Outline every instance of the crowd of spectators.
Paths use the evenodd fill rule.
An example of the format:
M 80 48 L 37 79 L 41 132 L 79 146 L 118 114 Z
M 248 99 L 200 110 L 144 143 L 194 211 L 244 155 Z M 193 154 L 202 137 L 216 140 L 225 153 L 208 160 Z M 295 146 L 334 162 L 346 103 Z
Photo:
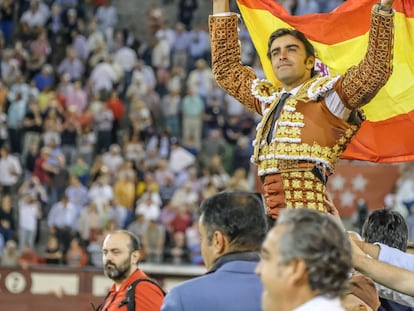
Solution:
M 152 6 L 147 15 L 145 39 L 136 37 L 132 32 L 119 27 L 117 9 L 109 0 L 92 1 L 72 0 L 1 0 L 0 71 L 0 177 L 1 197 L 0 220 L 0 252 L 2 265 L 56 264 L 101 266 L 101 243 L 104 236 L 114 229 L 125 228 L 137 234 L 143 240 L 145 261 L 202 264 L 197 225 L 197 208 L 201 200 L 225 189 L 253 189 L 254 173 L 250 175 L 251 142 L 256 122 L 255 116 L 217 86 L 209 66 L 210 50 L 206 21 L 194 23 L 194 13 L 198 6 L 197 1 L 177 1 L 178 17 L 167 16 L 162 6 Z M 294 14 L 328 11 L 338 5 L 341 1 L 298 0 L 281 2 Z M 262 72 L 247 30 L 241 26 L 240 33 L 244 63 Z M 41 224 L 47 224 L 47 236 L 42 239 Z

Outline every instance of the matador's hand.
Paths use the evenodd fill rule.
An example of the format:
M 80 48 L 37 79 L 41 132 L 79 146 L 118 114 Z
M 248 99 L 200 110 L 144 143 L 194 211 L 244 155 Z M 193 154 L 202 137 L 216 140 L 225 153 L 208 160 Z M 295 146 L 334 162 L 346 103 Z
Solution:
M 229 12 L 229 0 L 213 0 L 213 14 L 228 12 Z
M 394 0 L 381 0 L 381 2 L 380 2 L 382 7 L 387 10 L 387 9 L 391 9 L 393 4 Z

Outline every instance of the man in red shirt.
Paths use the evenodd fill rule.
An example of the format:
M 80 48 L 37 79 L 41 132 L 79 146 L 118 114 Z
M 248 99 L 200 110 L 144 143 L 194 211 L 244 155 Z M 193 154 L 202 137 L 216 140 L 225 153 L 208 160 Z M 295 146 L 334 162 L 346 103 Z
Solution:
M 120 99 L 116 90 L 113 90 L 106 103 L 108 108 L 112 111 L 114 117 L 113 121 L 112 134 L 112 144 L 117 143 L 117 130 L 118 132 L 120 126 L 121 120 L 125 112 L 125 108 L 124 104 L 121 99 Z
M 106 236 L 103 245 L 103 257 L 104 271 L 106 276 L 114 281 L 114 283 L 100 310 L 105 311 L 127 311 L 127 288 L 135 281 L 143 278 L 147 280 L 139 282 L 136 286 L 134 295 L 135 301 L 135 310 L 144 311 L 159 311 L 163 302 L 164 294 L 160 288 L 153 283 L 148 281 L 149 277 L 144 272 L 138 268 L 138 264 L 140 257 L 140 251 L 141 247 L 139 239 L 129 231 L 119 230 L 111 233 Z

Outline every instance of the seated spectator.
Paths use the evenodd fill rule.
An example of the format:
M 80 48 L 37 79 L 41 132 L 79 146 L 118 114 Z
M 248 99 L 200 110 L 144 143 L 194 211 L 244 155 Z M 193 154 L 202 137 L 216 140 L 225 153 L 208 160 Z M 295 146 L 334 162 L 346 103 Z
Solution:
M 81 128 L 78 139 L 78 149 L 77 147 L 78 155 L 78 160 L 80 156 L 83 160 L 83 161 L 88 167 L 87 171 L 88 171 L 93 162 L 93 157 L 95 148 L 96 140 L 96 134 L 92 129 L 91 124 L 84 124 Z M 75 167 L 80 163 L 74 163 Z M 85 179 L 79 176 L 78 177 L 82 178 L 83 183 Z
M 37 37 L 37 39 L 30 43 L 30 53 L 35 54 L 39 55 L 39 58 L 44 65 L 48 57 L 51 52 L 51 47 L 49 43 L 46 30 L 42 29 L 41 29 Z
M 131 83 L 128 87 L 126 91 L 126 99 L 130 102 L 132 102 L 141 101 L 142 99 L 146 94 L 148 86 L 145 84 L 141 76 L 135 76 Z
M 51 64 L 56 65 L 64 56 L 64 52 L 65 44 L 63 44 L 63 28 L 62 9 L 60 5 L 55 1 L 51 6 L 51 14 L 48 20 L 47 20 L 45 28 L 47 31 L 53 52 L 51 56 Z
M 19 159 L 13 155 L 9 152 L 9 148 L 4 144 L 0 149 L 0 192 L 3 194 L 16 194 L 16 185 L 22 172 L 22 168 Z
M 29 151 L 32 145 L 39 146 L 40 140 L 41 135 L 43 130 L 43 122 L 41 114 L 39 105 L 35 101 L 31 101 L 29 105 L 24 117 L 23 122 L 23 128 L 25 132 L 23 142 L 23 151 L 22 156 L 25 157 Z
M 13 215 L 11 197 L 8 195 L 3 195 L 2 200 L 1 198 L 0 215 L 0 235 L 2 235 L 5 242 L 13 238 L 15 227 L 15 223 Z
M 79 232 L 80 236 L 84 242 L 95 241 L 102 230 L 102 225 L 101 217 L 98 211 L 97 207 L 95 203 L 91 202 L 80 214 L 77 225 L 77 231 Z
M 145 250 L 146 261 L 152 263 L 161 263 L 163 259 L 164 246 L 165 238 L 165 228 L 158 223 L 157 219 L 149 219 L 148 225 L 146 230 L 143 235 L 143 246 Z
M 92 266 L 96 267 L 101 268 L 103 267 L 102 254 L 103 256 L 102 249 L 103 236 L 101 235 L 96 236 L 97 240 L 92 240 L 87 247 L 87 251 L 89 258 L 89 263 L 93 265 Z
M 64 195 L 66 187 L 67 187 L 70 176 L 68 169 L 66 165 L 66 161 L 64 156 L 59 149 L 55 154 L 55 160 L 52 160 L 53 162 L 56 161 L 57 167 L 56 165 L 57 170 L 56 174 L 53 175 L 51 179 L 50 191 L 50 195 L 49 202 L 52 204 L 57 203 L 58 199 Z
M 23 45 L 23 42 L 20 40 L 15 40 L 14 45 L 13 51 L 11 52 L 12 56 L 12 59 L 17 61 L 17 65 L 20 70 L 24 72 L 26 68 L 26 64 L 28 59 L 29 59 L 29 54 L 27 50 Z
M 65 74 L 59 74 L 60 78 L 60 82 L 57 87 L 56 89 L 56 93 L 59 94 L 60 100 L 61 98 L 61 103 L 64 104 L 66 100 L 67 95 L 71 92 L 73 91 L 74 86 L 71 80 L 71 76 L 67 73 L 63 73 Z
M 75 49 L 72 47 L 68 47 L 66 53 L 66 57 L 60 64 L 57 71 L 60 75 L 67 74 L 69 75 L 71 81 L 80 81 L 82 78 L 84 71 L 84 66 L 82 62 L 77 55 Z
M 161 198 L 159 194 L 159 186 L 154 179 L 152 173 L 145 173 L 144 180 L 137 183 L 137 197 L 140 197 L 136 204 L 139 204 L 145 197 L 150 196 L 153 202 L 157 205 L 161 207 Z
M 1 80 L 0 82 L 0 148 L 7 142 L 8 138 L 8 130 L 7 119 L 7 115 L 6 110 L 5 112 L 6 107 L 5 103 L 1 103 L 2 99 L 2 95 L 3 87 Z M 6 98 L 4 98 L 4 101 L 6 101 Z M 7 96 L 6 94 L 5 97 Z
M 127 139 L 126 143 L 124 145 L 124 150 L 125 160 L 130 161 L 135 164 L 140 163 L 138 162 L 145 158 L 144 146 L 143 142 L 140 141 L 138 135 L 132 135 L 130 139 Z
M 59 242 L 56 236 L 54 235 L 50 235 L 47 242 L 45 252 L 44 250 L 43 259 L 46 265 L 47 264 L 51 264 L 55 265 L 62 264 L 63 262 L 63 256 Z
M 119 229 L 123 229 L 128 225 L 131 220 L 132 216 L 132 211 L 127 209 L 127 208 L 120 203 L 117 199 L 113 199 L 111 203 L 110 210 L 108 214 L 111 218 L 115 220 Z
M 62 119 L 63 119 L 56 100 L 56 94 L 52 87 L 48 85 L 46 85 L 43 89 L 43 90 L 39 92 L 37 103 L 39 109 L 41 114 L 41 118 L 45 120 L 48 118 L 54 120 L 57 116 L 60 125 Z M 56 114 L 52 115 L 52 111 L 56 112 L 54 113 Z
M 38 221 L 41 217 L 42 213 L 39 198 L 34 194 L 28 194 L 25 196 L 21 197 L 18 203 L 19 215 L 19 248 L 21 252 L 26 244 L 33 250 L 36 236 L 36 230 L 38 226 Z
M 107 168 L 103 165 L 102 160 L 102 156 L 98 154 L 94 158 L 89 172 L 90 176 L 90 184 L 94 183 L 95 182 L 99 179 L 99 177 L 106 174 L 107 172 Z
M 42 56 L 38 50 L 34 50 L 29 56 L 29 58 L 26 65 L 28 71 L 28 75 L 30 79 L 34 77 L 36 74 L 40 72 L 42 67 L 46 64 L 46 59 L 42 58 Z M 46 88 L 43 89 L 46 90 Z
M 86 38 L 78 28 L 77 27 L 72 30 L 70 35 L 71 37 L 74 48 L 82 61 L 83 62 L 85 62 L 90 54 L 90 49 Z
M 17 61 L 12 58 L 12 51 L 8 49 L 4 49 L 2 52 L 0 63 L 1 64 L 2 72 L 0 73 L 0 77 L 3 83 L 8 86 L 13 84 L 21 75 L 21 73 L 18 66 L 19 66 Z
M 13 267 L 17 266 L 18 262 L 18 258 L 17 243 L 13 240 L 8 240 L 5 244 L 4 248 L 3 253 L 0 260 L 1 266 L 6 267 Z
M 159 219 L 160 211 L 160 205 L 155 202 L 153 198 L 149 193 L 145 193 L 141 199 L 139 201 L 136 207 L 135 213 L 144 215 L 145 220 L 149 223 L 150 219 L 154 219 L 158 220 Z
M 104 237 L 113 232 L 119 229 L 121 229 L 117 227 L 117 223 L 116 220 L 112 219 L 108 219 L 110 220 L 107 220 L 103 227 L 102 234 Z
M 46 23 L 47 20 L 49 16 L 49 11 L 48 7 L 44 3 L 39 0 L 31 0 L 30 3 L 30 8 L 24 12 L 20 19 L 20 23 L 24 23 L 28 25 L 32 32 L 35 32 L 36 28 L 43 27 Z
M 190 206 L 186 204 L 185 205 L 177 207 L 177 212 L 175 216 L 172 220 L 170 226 L 171 224 L 171 229 L 173 233 L 178 232 L 180 232 L 185 233 L 185 232 L 191 225 L 192 221 L 191 217 L 191 213 L 189 212 Z
M 175 181 L 174 176 L 166 176 L 164 183 L 160 187 L 159 192 L 162 203 L 162 207 L 164 208 L 167 204 L 169 204 L 177 188 L 174 182 Z
M 174 264 L 182 264 L 189 263 L 189 251 L 186 244 L 184 232 L 175 232 L 172 238 L 172 242 L 170 246 L 166 248 L 165 253 L 166 258 L 168 262 L 170 262 Z
M 111 140 L 112 124 L 114 117 L 112 111 L 105 105 L 101 103 L 100 105 L 99 112 L 95 115 L 94 120 L 94 129 L 97 134 L 96 149 L 96 154 L 100 154 L 107 151 L 111 144 Z
M 207 181 L 207 182 L 201 193 L 201 198 L 202 200 L 206 199 L 211 196 L 216 195 L 218 192 L 218 190 L 216 186 L 215 186 L 213 182 L 209 181 Z
M 113 185 L 114 197 L 120 205 L 125 207 L 129 212 L 132 216 L 134 210 L 135 196 L 135 171 L 123 171 L 125 172 L 120 172 L 119 176 Z
M 112 127 L 112 143 L 115 144 L 117 143 L 118 139 L 117 135 L 120 128 L 120 122 L 121 122 L 125 112 L 125 105 L 121 98 L 119 96 L 117 91 L 116 90 L 112 90 L 106 102 L 107 107 L 112 111 L 114 117 Z
M 113 175 L 116 173 L 122 164 L 124 160 L 122 155 L 120 146 L 116 144 L 111 144 L 113 145 L 110 145 L 109 151 L 104 153 L 102 157 L 103 165 L 104 165 L 108 168 L 110 173 Z
M 79 178 L 73 175 L 71 175 L 69 181 L 70 183 L 65 190 L 65 194 L 67 197 L 69 202 L 73 204 L 76 208 L 78 212 L 78 214 L 80 214 L 89 201 L 88 193 L 88 189 L 81 183 Z
M 77 29 L 79 24 L 82 23 L 83 25 L 83 21 L 79 15 L 77 10 L 74 8 L 70 8 L 68 9 L 63 11 L 62 14 L 63 20 L 63 41 L 66 45 L 69 43 L 74 43 L 71 35 L 73 31 Z
M 183 186 L 175 191 L 171 199 L 170 204 L 171 204 L 177 207 L 181 207 L 184 205 L 191 205 L 197 203 L 199 198 L 198 199 L 198 194 L 193 190 L 193 186 L 191 182 L 186 182 Z
M 64 195 L 59 202 L 53 205 L 48 215 L 48 225 L 50 233 L 55 234 L 59 240 L 59 244 L 62 245 L 62 250 L 65 255 L 69 247 L 72 236 L 72 233 L 75 228 L 78 215 L 76 208 L 73 204 L 69 202 L 67 197 Z
M 55 173 L 57 172 L 57 168 L 54 166 L 49 164 L 47 160 L 50 156 L 51 152 L 50 148 L 46 147 L 42 147 L 40 154 L 35 161 L 34 168 L 33 176 L 37 178 L 42 186 L 47 187 L 49 187 L 51 179 L 50 176 Z
M 160 215 L 160 221 L 162 224 L 166 229 L 168 233 L 172 233 L 171 221 L 172 222 L 173 221 L 177 214 L 177 207 L 169 203 L 162 208 Z
M 90 51 L 94 51 L 101 46 L 105 46 L 105 39 L 102 32 L 98 29 L 97 28 L 97 23 L 95 18 L 91 18 L 89 21 L 88 30 L 88 35 L 87 40 Z
M 51 87 L 53 86 L 53 69 L 51 65 L 45 64 L 42 68 L 42 70 L 34 76 L 34 79 L 36 87 L 38 88 L 40 92 L 42 92 L 46 86 Z
M 26 245 L 18 258 L 17 262 L 21 268 L 26 269 L 31 266 L 34 265 L 38 265 L 42 263 L 42 261 L 37 252 L 28 245 Z
M 90 201 L 95 203 L 99 211 L 101 212 L 104 206 L 110 204 L 114 197 L 113 192 L 112 186 L 110 184 L 109 176 L 105 173 L 98 177 L 98 179 L 94 182 L 93 182 L 90 188 L 88 193 Z
M 24 176 L 25 181 L 29 180 L 34 176 L 33 174 L 34 172 L 36 159 L 39 157 L 39 148 L 38 144 L 30 144 L 29 148 L 23 161 L 23 166 L 25 169 Z
M 93 52 L 87 64 L 91 67 L 91 73 L 89 79 L 92 89 L 93 93 L 99 93 L 104 91 L 108 92 L 112 90 L 117 79 L 117 75 L 114 69 L 109 62 L 109 58 L 105 44 L 100 44 L 98 48 Z
M 185 149 L 184 147 L 180 146 L 177 140 L 172 139 L 171 144 L 171 149 L 169 161 L 169 167 L 174 173 L 178 174 L 178 173 L 194 164 L 195 164 L 196 159 L 194 155 Z
M 46 206 L 48 202 L 48 196 L 45 188 L 40 182 L 37 176 L 31 176 L 31 178 L 25 180 L 20 187 L 18 191 L 18 193 L 20 197 L 27 196 L 32 196 L 36 198 L 40 204 L 42 208 L 41 212 L 42 216 L 42 217 L 46 217 L 47 213 Z
M 112 35 L 114 29 L 118 21 L 117 13 L 117 9 L 116 8 L 111 2 L 112 1 L 104 1 L 98 8 L 96 11 L 95 15 L 95 19 L 97 22 L 99 30 L 106 35 L 107 39 L 109 39 L 110 35 Z
M 245 169 L 241 168 L 237 168 L 239 169 L 236 169 L 229 181 L 227 187 L 229 189 L 234 189 L 247 191 L 251 189 L 250 188 L 247 182 L 247 178 Z
M 86 91 L 82 88 L 82 84 L 81 81 L 74 81 L 73 85 L 73 89 L 67 94 L 65 103 L 66 105 L 66 109 L 72 111 L 77 115 L 82 114 L 84 111 L 87 105 L 87 95 Z
M 15 1 L 11 0 L 3 0 L 0 5 L 0 10 L 2 15 L 2 19 L 0 25 L 0 33 L 4 40 L 4 45 L 7 46 L 11 44 L 12 34 L 13 36 L 14 24 L 15 20 L 14 18 L 14 14 L 17 4 Z
M 219 190 L 223 190 L 226 186 L 230 178 L 225 168 L 224 167 L 222 159 L 220 156 L 217 155 L 212 157 L 211 162 L 209 167 L 212 180 L 214 184 Z
M 0 235 L 0 264 L 1 262 L 1 258 L 3 254 L 4 247 L 5 245 L 4 246 L 5 242 L 4 239 L 2 235 Z
M 148 225 L 143 214 L 138 213 L 138 214 L 133 216 L 133 219 L 131 223 L 127 226 L 127 230 L 130 231 L 136 235 L 141 240 L 143 240 L 143 237 L 147 229 Z
M 190 262 L 193 264 L 199 265 L 203 264 L 203 259 L 201 251 L 201 239 L 199 231 L 199 222 L 194 220 L 192 226 L 188 227 L 185 232 L 186 242 L 188 248 L 190 253 L 189 252 Z
M 65 257 L 66 261 L 66 264 L 70 267 L 81 267 L 85 266 L 88 262 L 88 257 L 86 252 L 80 244 L 80 242 L 78 238 L 73 238 L 70 243 L 70 246 L 67 252 Z

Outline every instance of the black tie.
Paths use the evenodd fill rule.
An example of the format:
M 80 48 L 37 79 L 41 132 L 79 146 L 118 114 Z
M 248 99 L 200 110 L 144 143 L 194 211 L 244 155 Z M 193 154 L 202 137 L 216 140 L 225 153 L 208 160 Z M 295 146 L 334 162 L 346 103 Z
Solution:
M 277 121 L 281 113 L 281 111 L 287 98 L 292 95 L 289 93 L 283 93 L 271 116 L 272 120 L 271 126 L 267 136 L 267 144 L 271 144 L 270 143 L 272 139 L 274 129 Z

